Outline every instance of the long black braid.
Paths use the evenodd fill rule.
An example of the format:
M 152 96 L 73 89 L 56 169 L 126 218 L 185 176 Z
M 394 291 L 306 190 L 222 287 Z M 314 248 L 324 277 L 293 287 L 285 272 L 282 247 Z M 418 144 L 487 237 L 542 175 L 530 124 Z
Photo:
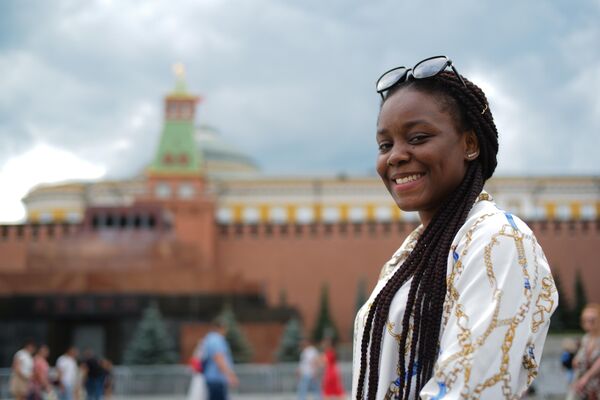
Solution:
M 386 100 L 394 91 L 408 87 L 432 94 L 447 107 L 461 131 L 471 130 L 476 134 L 479 147 L 479 156 L 469 164 L 462 182 L 444 202 L 425 229 L 410 254 L 378 294 L 369 310 L 361 342 L 361 354 L 359 378 L 357 390 L 357 400 L 375 399 L 378 387 L 381 345 L 391 303 L 399 288 L 410 280 L 410 287 L 400 335 L 398 369 L 400 373 L 399 399 L 408 399 L 414 375 L 416 376 L 416 399 L 422 388 L 432 375 L 439 348 L 439 338 L 443 308 L 446 292 L 446 271 L 450 247 L 457 232 L 464 223 L 486 180 L 491 177 L 497 165 L 498 133 L 485 95 L 481 89 L 465 78 L 466 88 L 453 73 L 444 72 L 432 78 L 408 81 L 393 88 L 387 95 Z M 405 356 L 406 343 L 410 344 L 408 361 Z M 367 393 L 365 393 L 365 380 L 367 384 Z

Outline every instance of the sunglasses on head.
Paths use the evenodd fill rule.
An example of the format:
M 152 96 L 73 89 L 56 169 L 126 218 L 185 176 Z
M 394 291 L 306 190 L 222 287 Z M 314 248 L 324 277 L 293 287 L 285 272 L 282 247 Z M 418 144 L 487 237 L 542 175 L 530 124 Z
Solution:
M 406 81 L 410 79 L 426 79 L 437 75 L 444 71 L 450 66 L 453 71 L 464 86 L 467 86 L 450 59 L 445 56 L 434 56 L 421 61 L 411 68 L 403 67 L 397 67 L 385 72 L 377 81 L 376 86 L 376 90 L 381 96 L 383 100 L 385 93 L 398 84 Z

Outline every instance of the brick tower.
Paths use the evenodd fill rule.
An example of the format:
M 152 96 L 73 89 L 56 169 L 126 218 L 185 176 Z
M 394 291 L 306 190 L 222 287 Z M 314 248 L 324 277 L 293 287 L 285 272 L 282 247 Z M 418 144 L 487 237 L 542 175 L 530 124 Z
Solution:
M 186 87 L 184 67 L 179 64 L 174 67 L 176 78 L 175 89 L 164 97 L 164 123 L 159 144 L 153 161 L 146 171 L 148 188 L 147 196 L 142 200 L 160 204 L 170 214 L 177 237 L 196 248 L 200 268 L 212 268 L 215 263 L 215 247 L 214 200 L 205 193 L 205 178 L 203 172 L 203 164 L 194 139 L 194 128 L 196 107 L 201 97 L 189 93 Z

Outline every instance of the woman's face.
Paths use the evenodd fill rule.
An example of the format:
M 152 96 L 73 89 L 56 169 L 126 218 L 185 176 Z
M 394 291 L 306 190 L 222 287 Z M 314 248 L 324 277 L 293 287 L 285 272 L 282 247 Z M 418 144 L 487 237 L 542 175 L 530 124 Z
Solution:
M 39 355 L 44 358 L 47 358 L 49 354 L 49 348 L 45 345 L 44 345 L 40 347 L 38 351 Z
M 582 312 L 581 319 L 581 325 L 583 329 L 586 333 L 590 333 L 595 334 L 600 333 L 600 324 L 598 312 L 596 309 L 591 308 L 587 308 Z
M 452 107 L 444 105 L 433 95 L 408 87 L 395 92 L 384 102 L 379 115 L 376 137 L 379 149 L 376 168 L 378 173 L 400 209 L 407 211 L 418 211 L 424 225 L 427 225 L 444 200 L 459 186 L 465 174 L 467 165 L 467 155 L 478 151 L 476 136 L 471 131 L 459 132 L 456 121 L 450 113 Z

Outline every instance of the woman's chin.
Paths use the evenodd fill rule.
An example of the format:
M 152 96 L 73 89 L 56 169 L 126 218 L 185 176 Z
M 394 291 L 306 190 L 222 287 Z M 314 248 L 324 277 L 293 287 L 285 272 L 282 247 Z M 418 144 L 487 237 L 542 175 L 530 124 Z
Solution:
M 398 197 L 394 196 L 395 198 L 395 202 L 399 209 L 404 212 L 410 212 L 419 211 L 421 208 L 418 202 L 413 199 L 404 198 L 400 199 Z

